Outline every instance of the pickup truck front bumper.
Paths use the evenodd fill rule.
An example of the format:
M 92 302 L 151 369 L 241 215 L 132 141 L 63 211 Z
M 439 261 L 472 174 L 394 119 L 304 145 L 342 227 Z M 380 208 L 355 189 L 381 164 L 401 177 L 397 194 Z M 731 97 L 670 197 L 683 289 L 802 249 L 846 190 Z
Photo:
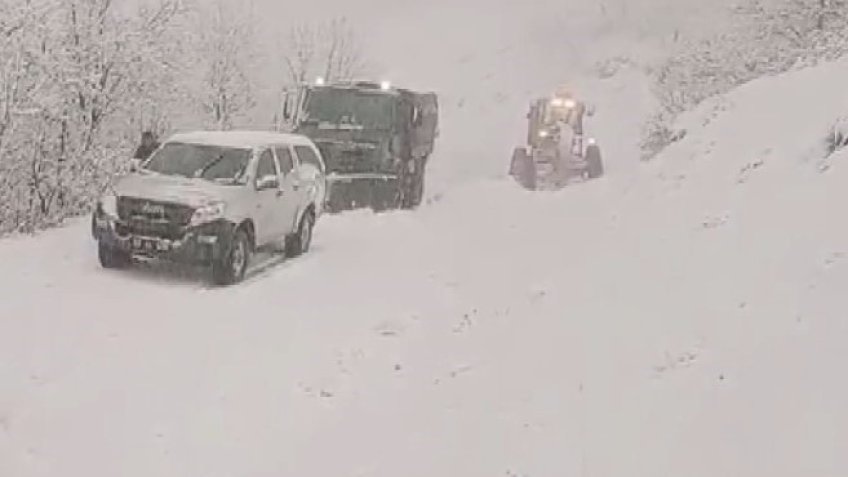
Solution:
M 95 240 L 111 248 L 123 251 L 133 255 L 144 256 L 201 265 L 208 265 L 224 256 L 228 251 L 234 234 L 235 226 L 228 221 L 220 220 L 196 226 L 172 227 L 172 232 L 167 234 L 158 233 L 154 228 L 141 227 L 124 222 L 116 218 L 107 216 L 98 210 L 92 214 L 92 234 Z

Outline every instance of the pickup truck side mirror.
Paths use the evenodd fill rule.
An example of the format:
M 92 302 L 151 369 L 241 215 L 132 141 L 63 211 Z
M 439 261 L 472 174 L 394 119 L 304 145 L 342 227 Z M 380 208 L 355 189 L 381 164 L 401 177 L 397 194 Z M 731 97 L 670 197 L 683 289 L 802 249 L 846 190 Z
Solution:
M 269 175 L 261 178 L 257 179 L 255 187 L 257 191 L 262 191 L 271 189 L 275 189 L 279 188 L 279 181 L 277 177 Z

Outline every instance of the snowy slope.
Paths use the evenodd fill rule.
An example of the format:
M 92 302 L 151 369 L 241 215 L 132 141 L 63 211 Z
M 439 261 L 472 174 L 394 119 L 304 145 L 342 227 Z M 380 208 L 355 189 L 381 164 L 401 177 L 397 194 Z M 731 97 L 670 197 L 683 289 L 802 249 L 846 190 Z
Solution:
M 847 353 L 848 229 L 837 206 L 847 199 L 848 154 L 819 161 L 817 145 L 831 119 L 847 109 L 842 83 L 848 63 L 841 62 L 753 83 L 683 118 L 690 134 L 652 163 L 554 194 L 530 194 L 499 178 L 468 180 L 418 212 L 374 216 L 364 212 L 325 219 L 317 231 L 314 254 L 283 264 L 234 289 L 206 289 L 196 276 L 182 277 L 168 267 L 146 267 L 118 274 L 99 270 L 84 222 L 31 239 L 17 238 L 0 243 L 2 298 L 0 302 L 0 475 L 12 477 L 120 476 L 492 476 L 832 476 L 848 474 L 848 387 L 840 372 Z

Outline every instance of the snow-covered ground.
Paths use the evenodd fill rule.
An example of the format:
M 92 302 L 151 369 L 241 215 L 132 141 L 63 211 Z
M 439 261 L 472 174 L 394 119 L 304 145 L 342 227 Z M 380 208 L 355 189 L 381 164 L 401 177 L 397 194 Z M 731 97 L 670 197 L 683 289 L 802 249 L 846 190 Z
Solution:
M 379 215 L 356 213 L 322 220 L 311 255 L 274 266 L 240 287 L 208 289 L 197 274 L 182 275 L 170 267 L 154 266 L 123 272 L 101 271 L 84 221 L 35 237 L 0 241 L 0 475 L 5 477 L 160 476 L 564 476 L 835 476 L 848 474 L 848 385 L 842 375 L 848 337 L 848 228 L 838 205 L 848 198 L 846 153 L 821 161 L 817 146 L 830 121 L 848 108 L 843 83 L 848 63 L 840 62 L 753 83 L 685 117 L 689 135 L 651 164 L 635 165 L 636 157 L 611 157 L 611 176 L 552 194 L 528 194 L 504 179 L 480 178 L 446 190 L 418 212 Z M 634 138 L 631 124 L 600 118 L 609 134 L 621 132 L 611 149 L 626 150 Z M 606 84 L 607 101 L 643 101 L 621 86 L 631 71 Z
M 639 125 L 652 107 L 640 61 L 677 30 L 688 36 L 720 15 L 717 2 L 675 0 L 582 2 L 517 1 L 346 2 L 351 12 L 328 0 L 296 8 L 349 14 L 367 29 L 379 73 L 401 85 L 437 90 L 442 103 L 442 133 L 430 172 L 429 205 L 416 212 L 379 215 L 356 213 L 322 220 L 311 255 L 269 268 L 242 285 L 227 289 L 206 288 L 200 274 L 162 265 L 112 273 L 99 269 L 86 220 L 34 237 L 0 240 L 0 477 L 462 476 L 840 476 L 848 474 L 848 387 L 840 374 L 848 328 L 848 229 L 838 212 L 848 178 L 845 153 L 821 162 L 818 145 L 831 121 L 848 109 L 844 92 L 845 62 L 755 82 L 684 117 L 688 137 L 648 165 L 638 162 Z M 588 126 L 604 147 L 609 177 L 553 194 L 530 194 L 503 179 L 512 147 L 524 140 L 527 101 L 563 80 L 599 106 Z M 605 80 L 590 75 L 594 62 L 624 53 L 636 64 Z M 263 0 L 257 8 L 278 7 L 271 26 L 281 29 L 302 13 L 276 0 Z

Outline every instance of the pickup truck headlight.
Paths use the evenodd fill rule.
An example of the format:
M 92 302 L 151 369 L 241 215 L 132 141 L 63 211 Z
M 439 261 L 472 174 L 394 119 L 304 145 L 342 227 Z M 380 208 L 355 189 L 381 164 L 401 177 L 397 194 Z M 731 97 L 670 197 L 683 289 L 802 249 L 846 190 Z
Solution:
M 114 219 L 118 218 L 117 197 L 114 193 L 109 193 L 103 196 L 102 196 L 98 203 L 98 207 L 101 212 L 106 216 L 110 218 Z
M 225 204 L 221 202 L 217 203 L 209 204 L 195 210 L 195 211 L 191 219 L 191 225 L 195 226 L 211 222 L 224 217 L 225 209 Z

